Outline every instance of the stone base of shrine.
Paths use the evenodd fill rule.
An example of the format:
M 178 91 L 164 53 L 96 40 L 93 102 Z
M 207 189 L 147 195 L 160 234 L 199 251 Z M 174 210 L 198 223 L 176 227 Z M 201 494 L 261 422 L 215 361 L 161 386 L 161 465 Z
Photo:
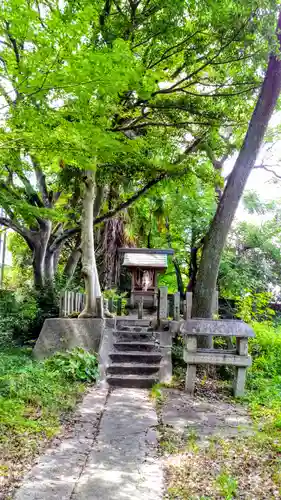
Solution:
M 86 350 L 98 352 L 105 325 L 106 320 L 99 318 L 72 319 L 68 318 L 53 318 L 49 319 L 46 319 L 33 350 L 33 354 L 35 358 L 40 360 L 51 356 L 56 352 L 70 350 L 76 347 L 80 347 Z

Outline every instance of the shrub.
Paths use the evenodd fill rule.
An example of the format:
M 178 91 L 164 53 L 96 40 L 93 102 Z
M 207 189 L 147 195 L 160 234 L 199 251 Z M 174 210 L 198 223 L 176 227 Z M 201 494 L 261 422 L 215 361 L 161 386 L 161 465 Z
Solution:
M 274 435 L 273 430 L 279 428 L 281 420 L 280 418 L 281 400 L 281 327 L 274 327 L 271 323 L 266 322 L 262 323 L 252 323 L 255 331 L 256 337 L 250 340 L 249 344 L 250 350 L 253 360 L 252 367 L 248 370 L 247 381 L 248 392 L 247 397 L 254 416 L 258 417 L 262 417 L 263 421 L 270 429 L 270 434 Z
M 5 289 L 0 291 L 0 347 L 10 345 L 13 339 L 18 338 L 24 339 L 28 334 L 38 314 L 38 307 L 34 294 L 29 290 L 18 292 L 10 291 Z
M 76 380 L 90 382 L 95 381 L 98 376 L 98 361 L 97 356 L 77 347 L 71 351 L 67 351 L 62 353 L 57 353 L 46 361 L 45 364 L 48 369 L 63 375 L 70 380 Z
M 275 328 L 269 323 L 267 322 L 260 323 L 256 322 L 253 325 L 256 337 L 250 340 L 250 349 L 253 359 L 253 366 L 250 372 L 256 376 L 268 377 L 272 378 L 277 375 L 281 375 L 281 327 Z
M 244 295 L 237 297 L 236 302 L 236 315 L 244 321 L 246 322 L 257 321 L 263 322 L 272 320 L 273 316 L 275 315 L 275 311 L 270 307 L 270 303 L 272 300 L 272 294 L 267 292 L 254 293 L 250 290 L 246 290 Z
M 117 304 L 118 299 L 121 299 L 121 308 L 122 314 L 126 314 L 127 302 L 127 292 L 118 293 L 116 289 L 109 289 L 103 291 L 103 297 L 106 299 L 113 299 L 114 303 L 114 312 L 116 312 Z
M 85 388 L 85 384 L 81 380 L 92 381 L 97 377 L 97 357 L 80 349 L 76 349 L 68 353 L 58 354 L 43 362 L 35 362 L 30 355 L 31 349 L 14 349 L 0 353 L 0 444 L 2 469 L 5 469 L 4 487 L 28 462 L 29 457 L 33 456 L 39 448 L 41 443 L 45 443 L 47 439 L 57 434 L 60 428 L 60 420 L 65 413 L 73 409 Z

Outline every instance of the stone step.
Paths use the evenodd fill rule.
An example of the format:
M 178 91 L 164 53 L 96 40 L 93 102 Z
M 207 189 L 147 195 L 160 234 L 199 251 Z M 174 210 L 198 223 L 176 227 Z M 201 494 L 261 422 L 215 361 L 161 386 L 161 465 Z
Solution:
M 114 331 L 113 334 L 116 340 L 125 341 L 150 342 L 154 340 L 154 338 L 160 337 L 158 336 L 160 335 L 152 332 L 141 332 L 129 331 L 117 330 L 119 331 Z
M 128 326 L 117 325 L 117 326 L 120 331 L 127 332 L 133 332 L 142 333 L 151 332 L 153 331 L 152 327 L 148 326 L 132 326 L 128 325 Z
M 159 346 L 153 342 L 149 342 L 129 341 L 119 341 L 119 340 L 113 344 L 115 349 L 119 351 L 140 351 L 149 352 L 154 350 Z
M 159 378 L 154 376 L 148 375 L 141 375 L 134 374 L 130 375 L 111 375 L 107 377 L 108 384 L 112 387 L 117 387 L 138 388 L 151 388 L 154 384 L 158 382 Z
M 129 362 L 154 364 L 160 362 L 162 357 L 161 353 L 156 351 L 152 352 L 132 351 L 126 352 L 118 351 L 120 352 L 111 352 L 109 355 L 112 361 L 116 363 L 125 363 Z
M 126 327 L 150 327 L 150 320 L 141 319 L 143 320 L 135 319 L 117 319 L 116 322 L 117 326 Z
M 159 370 L 159 364 L 134 363 L 114 363 L 110 365 L 109 365 L 107 369 L 107 374 L 123 375 L 128 374 L 133 374 L 144 375 L 157 374 Z

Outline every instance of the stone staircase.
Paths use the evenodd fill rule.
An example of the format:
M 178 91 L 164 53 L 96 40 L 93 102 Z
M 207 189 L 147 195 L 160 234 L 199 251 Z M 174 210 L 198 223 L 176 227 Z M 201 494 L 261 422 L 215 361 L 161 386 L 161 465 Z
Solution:
M 160 351 L 159 334 L 152 329 L 149 320 L 116 319 L 116 327 L 113 332 L 113 346 L 112 350 L 109 354 L 110 362 L 107 368 L 106 378 L 109 385 L 113 387 L 125 387 L 150 388 L 155 383 L 159 381 L 159 375 L 160 363 L 162 356 Z

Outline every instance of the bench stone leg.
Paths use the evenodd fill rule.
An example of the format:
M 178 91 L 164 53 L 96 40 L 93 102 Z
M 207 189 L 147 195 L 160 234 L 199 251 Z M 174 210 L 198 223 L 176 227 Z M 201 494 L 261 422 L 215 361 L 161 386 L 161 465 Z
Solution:
M 196 365 L 189 365 L 191 364 L 187 365 L 186 375 L 185 386 L 185 391 L 190 394 L 194 394 L 196 375 Z
M 244 396 L 245 390 L 246 372 L 246 368 L 244 367 L 238 367 L 240 368 L 236 368 L 236 372 L 234 382 L 234 396 L 236 397 L 240 397 Z

